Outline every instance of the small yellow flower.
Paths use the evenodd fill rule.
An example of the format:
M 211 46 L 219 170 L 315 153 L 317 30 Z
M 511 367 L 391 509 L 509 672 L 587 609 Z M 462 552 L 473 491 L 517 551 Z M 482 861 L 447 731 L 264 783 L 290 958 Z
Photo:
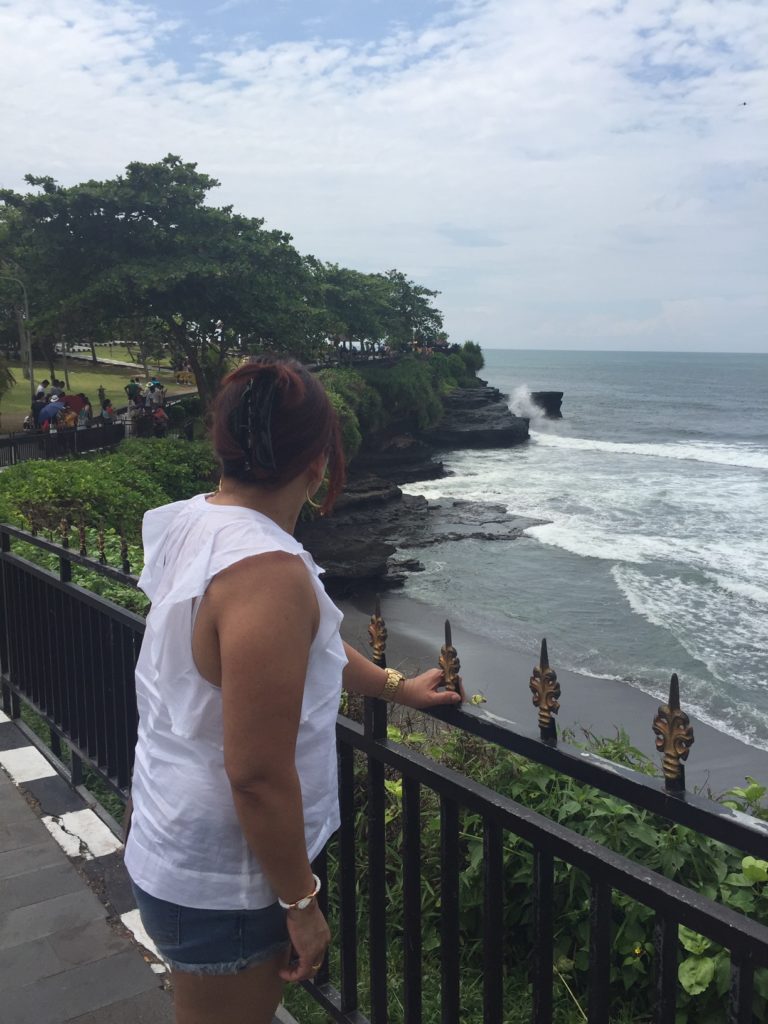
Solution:
M 644 951 L 642 947 L 638 945 L 634 949 L 634 954 L 638 957 L 642 955 Z

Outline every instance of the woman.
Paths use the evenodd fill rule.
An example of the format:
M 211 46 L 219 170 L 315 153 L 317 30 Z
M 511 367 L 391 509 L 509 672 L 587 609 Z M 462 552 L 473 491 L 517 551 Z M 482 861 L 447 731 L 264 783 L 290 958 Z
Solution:
M 81 393 L 77 396 L 81 399 L 82 403 L 78 413 L 78 429 L 84 429 L 90 426 L 92 415 L 92 407 L 88 398 L 85 394 Z
M 341 616 L 323 590 L 317 566 L 292 535 L 300 511 L 328 478 L 322 510 L 329 511 L 345 480 L 337 417 L 318 380 L 296 362 L 260 359 L 231 373 L 222 384 L 213 413 L 213 441 L 222 469 L 220 490 L 148 512 L 144 520 L 145 568 L 139 583 L 153 602 L 136 672 L 140 722 L 133 786 L 134 811 L 125 856 L 144 926 L 172 967 L 177 1024 L 269 1024 L 285 983 L 313 977 L 324 958 L 331 935 L 316 898 L 320 884 L 309 866 L 339 823 L 336 787 L 335 721 L 341 688 L 421 708 L 459 701 L 458 695 L 438 690 L 443 674 L 436 668 L 410 680 L 392 670 L 381 670 L 340 640 Z

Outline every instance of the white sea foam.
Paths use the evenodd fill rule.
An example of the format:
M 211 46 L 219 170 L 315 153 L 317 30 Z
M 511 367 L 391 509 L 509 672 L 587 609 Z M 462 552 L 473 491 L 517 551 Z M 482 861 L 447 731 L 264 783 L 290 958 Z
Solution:
M 461 613 L 471 625 L 474 615 L 497 623 L 500 636 L 524 649 L 535 643 L 533 635 L 543 621 L 565 648 L 559 664 L 593 675 L 619 679 L 657 696 L 670 664 L 682 675 L 687 709 L 716 728 L 768 749 L 768 673 L 764 657 L 768 644 L 768 531 L 766 527 L 768 450 L 745 443 L 627 443 L 570 437 L 565 423 L 544 434 L 534 420 L 531 445 L 507 450 L 454 452 L 445 459 L 452 476 L 403 488 L 429 497 L 504 503 L 511 513 L 545 521 L 526 530 L 526 537 L 553 550 L 545 559 L 540 580 L 529 573 L 536 545 L 514 544 L 506 551 L 496 547 L 480 572 L 475 550 L 467 563 L 459 550 L 451 550 L 449 560 L 457 581 L 479 571 L 483 579 L 462 602 Z M 526 569 L 532 602 L 524 607 L 514 601 L 507 621 L 510 579 L 515 579 L 515 560 Z M 423 578 L 419 584 L 433 601 L 445 593 L 447 568 L 439 580 Z M 567 605 L 568 588 L 595 611 L 594 620 Z M 609 641 L 600 623 L 607 619 L 614 629 Z
M 583 557 L 597 558 L 606 560 L 640 564 L 645 563 L 658 554 L 658 545 L 655 539 L 638 533 L 629 534 L 611 533 L 593 525 L 579 517 L 572 517 L 556 523 L 549 523 L 528 528 L 524 533 L 542 543 L 557 547 Z
M 659 444 L 655 443 L 626 443 L 574 437 L 551 433 L 534 433 L 534 441 L 540 445 L 586 452 L 600 452 L 608 454 L 646 457 L 707 463 L 715 465 L 768 471 L 768 453 L 762 448 L 748 444 L 734 444 L 730 445 L 717 443 L 701 444 L 684 442 Z
M 669 631 L 692 657 L 704 664 L 714 677 L 724 682 L 731 680 L 734 663 L 738 660 L 749 676 L 749 684 L 768 689 L 768 680 L 764 652 L 768 646 L 768 621 L 764 614 L 755 614 L 750 602 L 735 603 L 729 592 L 716 585 L 714 578 L 706 575 L 694 578 L 650 572 L 626 565 L 615 565 L 610 572 L 632 610 L 652 623 Z

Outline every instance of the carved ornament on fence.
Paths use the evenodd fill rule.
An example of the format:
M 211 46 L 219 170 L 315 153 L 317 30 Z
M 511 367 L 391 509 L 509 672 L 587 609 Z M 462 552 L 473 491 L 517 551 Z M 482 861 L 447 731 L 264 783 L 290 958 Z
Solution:
M 671 677 L 668 703 L 660 705 L 652 726 L 656 737 L 656 749 L 663 754 L 662 765 L 666 785 L 669 790 L 683 790 L 685 786 L 684 766 L 682 762 L 688 758 L 694 739 L 693 728 L 687 715 L 680 707 L 678 675 L 673 673 Z
M 532 694 L 532 702 L 538 709 L 538 722 L 541 738 L 545 740 L 556 740 L 557 736 L 554 718 L 560 707 L 559 698 L 561 694 L 561 688 L 554 670 L 550 667 L 548 657 L 547 641 L 543 638 L 541 646 L 539 665 L 534 667 L 529 683 Z

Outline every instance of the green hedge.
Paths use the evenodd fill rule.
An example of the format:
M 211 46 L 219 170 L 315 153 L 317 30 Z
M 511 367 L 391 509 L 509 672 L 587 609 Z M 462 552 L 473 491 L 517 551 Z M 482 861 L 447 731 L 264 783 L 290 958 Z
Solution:
M 208 442 L 190 442 L 173 439 L 138 439 L 123 442 L 113 453 L 59 460 L 30 461 L 9 468 L 0 475 L 0 521 L 13 523 L 28 522 L 31 514 L 44 526 L 55 529 L 63 517 L 69 517 L 76 523 L 83 517 L 88 525 L 123 531 L 130 540 L 139 540 L 143 514 L 147 509 L 187 497 L 212 487 L 216 469 L 213 453 Z

